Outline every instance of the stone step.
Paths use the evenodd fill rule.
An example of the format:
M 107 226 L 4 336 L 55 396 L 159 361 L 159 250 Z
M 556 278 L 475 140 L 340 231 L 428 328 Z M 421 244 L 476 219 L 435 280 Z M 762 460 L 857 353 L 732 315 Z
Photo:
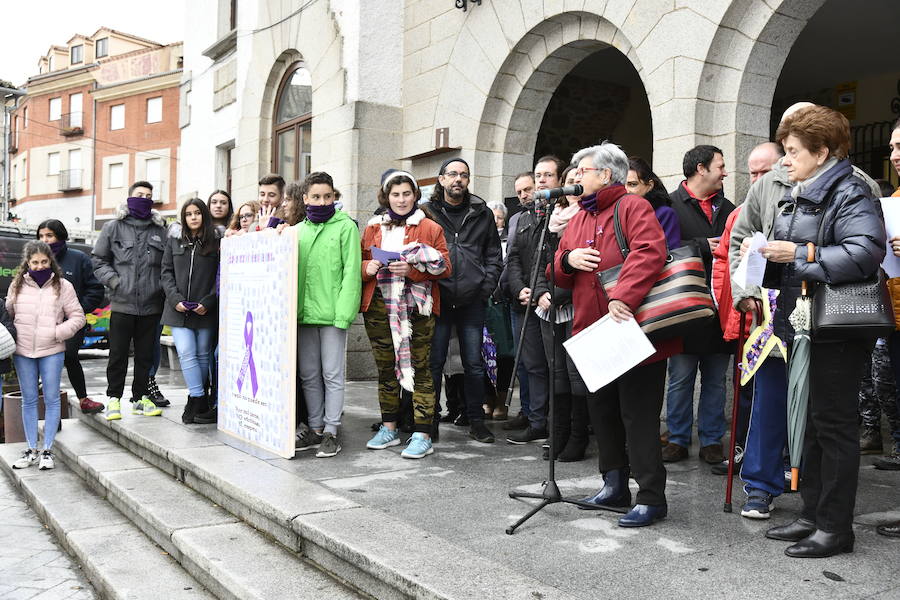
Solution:
M 324 595 L 335 600 L 356 599 L 363 597 L 310 564 L 298 554 L 283 547 L 168 474 L 147 463 L 82 422 L 71 420 L 57 436 L 54 447 L 57 455 L 79 475 L 101 493 L 114 506 L 218 598 L 238 600 L 287 599 L 319 599 Z
M 11 466 L 25 448 L 25 443 L 0 445 L 0 466 L 23 493 L 26 500 L 48 528 L 54 533 L 61 546 L 81 564 L 86 576 L 102 597 L 117 600 L 157 600 L 161 599 L 210 600 L 215 598 L 170 555 L 145 535 L 118 510 L 92 489 L 62 461 L 58 460 L 53 471 L 38 471 L 37 467 L 15 471 Z
M 110 423 L 100 415 L 85 415 L 75 411 L 79 419 L 114 443 L 150 463 L 225 510 L 352 587 L 376 598 L 421 598 L 453 600 L 472 597 L 537 598 L 548 600 L 567 597 L 557 588 L 549 586 L 381 511 L 364 507 L 292 472 L 274 465 L 281 459 L 259 458 L 252 449 L 243 450 L 224 443 L 225 435 L 211 426 L 183 426 L 171 410 L 162 418 L 127 417 Z M 390 532 L 391 543 L 385 543 L 385 532 Z M 224 524 L 217 526 L 225 530 L 232 525 Z

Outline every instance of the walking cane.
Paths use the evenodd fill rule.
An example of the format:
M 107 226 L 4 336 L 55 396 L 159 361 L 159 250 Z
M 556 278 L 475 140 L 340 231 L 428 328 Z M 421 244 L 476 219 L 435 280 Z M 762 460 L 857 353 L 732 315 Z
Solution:
M 727 513 L 732 513 L 732 494 L 737 425 L 739 416 L 739 410 L 741 386 L 741 365 L 745 340 L 746 312 L 741 313 L 737 348 L 735 354 L 735 360 L 733 380 L 733 391 L 734 389 L 729 455 L 728 461 L 727 484 L 723 510 Z

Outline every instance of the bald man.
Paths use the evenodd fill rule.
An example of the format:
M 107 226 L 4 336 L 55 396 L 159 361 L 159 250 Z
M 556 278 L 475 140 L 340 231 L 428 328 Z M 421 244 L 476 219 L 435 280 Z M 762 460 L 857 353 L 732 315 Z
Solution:
M 768 360 L 764 361 L 755 374 L 753 403 L 740 474 L 748 497 L 741 511 L 742 516 L 753 519 L 768 519 L 774 506 L 774 498 L 782 494 L 788 482 L 783 460 L 783 449 L 786 443 L 787 366 L 785 362 L 772 355 Z M 762 232 L 771 241 L 773 225 L 779 202 L 790 192 L 792 185 L 788 179 L 787 169 L 779 158 L 769 171 L 754 181 L 733 227 L 729 245 L 729 260 L 732 274 L 739 265 L 741 244 L 755 232 Z M 732 294 L 734 306 L 743 313 L 754 310 L 754 299 L 761 298 L 760 288 L 743 289 L 732 282 Z M 781 117 L 782 122 L 790 115 L 816 105 L 808 102 L 799 102 L 788 108 Z M 880 195 L 877 184 L 865 173 L 854 166 L 854 174 L 868 183 L 876 198 Z
M 781 146 L 773 142 L 765 142 L 756 146 L 751 152 L 748 158 L 748 168 L 750 175 L 751 184 L 756 182 L 763 175 L 771 171 L 773 167 L 781 158 L 784 155 Z

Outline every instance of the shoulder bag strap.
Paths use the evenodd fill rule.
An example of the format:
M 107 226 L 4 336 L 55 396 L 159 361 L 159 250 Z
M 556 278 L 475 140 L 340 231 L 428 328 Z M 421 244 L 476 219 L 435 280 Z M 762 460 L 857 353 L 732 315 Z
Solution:
M 614 209 L 613 221 L 614 223 L 614 230 L 618 246 L 619 246 L 623 259 L 626 259 L 630 251 L 627 241 L 622 230 L 621 224 L 618 211 L 619 205 L 621 201 L 621 197 L 616 203 Z

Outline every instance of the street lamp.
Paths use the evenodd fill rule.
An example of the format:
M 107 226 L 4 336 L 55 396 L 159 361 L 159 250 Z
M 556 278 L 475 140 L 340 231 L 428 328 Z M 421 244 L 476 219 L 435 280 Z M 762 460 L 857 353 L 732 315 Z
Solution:
M 7 105 L 7 100 L 12 97 L 18 98 L 27 94 L 26 90 L 17 88 L 11 88 L 0 86 L 0 92 L 3 96 L 3 122 L 4 126 L 3 147 L 3 178 L 2 187 L 0 191 L 2 198 L 0 221 L 4 221 L 8 220 L 9 210 L 8 196 L 9 192 L 9 134 L 10 130 L 9 113 L 9 109 Z

